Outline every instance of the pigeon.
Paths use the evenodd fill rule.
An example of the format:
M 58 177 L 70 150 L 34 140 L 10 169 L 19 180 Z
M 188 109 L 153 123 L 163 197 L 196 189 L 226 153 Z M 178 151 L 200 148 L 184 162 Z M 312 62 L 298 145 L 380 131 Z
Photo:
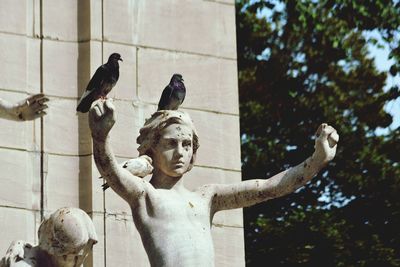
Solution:
M 88 84 L 86 90 L 79 101 L 76 111 L 84 113 L 88 112 L 90 108 L 92 103 L 96 100 L 100 98 L 106 98 L 107 95 L 115 85 L 118 80 L 119 76 L 119 67 L 118 60 L 123 61 L 119 53 L 114 53 L 109 56 L 107 63 L 102 65 L 98 68 Z
M 128 171 L 132 174 L 138 177 L 142 178 L 146 176 L 151 173 L 152 173 L 153 169 L 152 165 L 152 160 L 149 156 L 145 155 L 143 155 L 137 158 L 131 159 L 130 159 L 120 164 L 120 166 Z M 105 182 L 102 186 L 104 192 L 108 187 L 109 189 L 109 185 Z M 101 179 L 104 177 L 98 177 Z
M 167 85 L 163 91 L 160 99 L 158 105 L 158 110 L 177 110 L 179 106 L 183 103 L 186 94 L 186 90 L 185 86 L 183 82 L 184 81 L 181 74 L 174 74 L 171 79 L 169 84 Z

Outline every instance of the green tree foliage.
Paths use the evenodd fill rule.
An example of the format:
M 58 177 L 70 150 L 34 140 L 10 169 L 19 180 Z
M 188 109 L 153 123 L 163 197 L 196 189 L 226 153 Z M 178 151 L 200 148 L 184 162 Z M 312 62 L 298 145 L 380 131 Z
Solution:
M 300 162 L 313 153 L 313 135 L 319 124 L 324 121 L 334 126 L 341 136 L 337 156 L 332 163 L 306 186 L 294 194 L 260 204 L 245 210 L 246 247 L 247 266 L 369 266 L 373 267 L 400 266 L 400 128 L 392 129 L 383 134 L 376 134 L 378 127 L 387 128 L 392 122 L 392 116 L 385 111 L 384 105 L 400 96 L 400 91 L 396 84 L 386 85 L 389 90 L 383 90 L 388 75 L 398 75 L 400 56 L 400 1 L 380 0 L 310 0 L 262 1 L 236 0 L 236 9 L 242 145 L 242 169 L 244 179 L 266 178 Z M 387 45 L 391 51 L 390 56 L 395 62 L 388 73 L 378 71 L 367 47 Z

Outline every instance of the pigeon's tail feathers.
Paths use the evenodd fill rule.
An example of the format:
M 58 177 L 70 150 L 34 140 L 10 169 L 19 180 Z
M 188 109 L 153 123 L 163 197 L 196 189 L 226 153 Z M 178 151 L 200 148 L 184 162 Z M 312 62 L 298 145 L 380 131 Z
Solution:
M 87 94 L 85 93 L 80 100 L 77 107 L 76 111 L 84 113 L 88 112 L 91 106 L 94 101 L 95 100 L 91 94 Z

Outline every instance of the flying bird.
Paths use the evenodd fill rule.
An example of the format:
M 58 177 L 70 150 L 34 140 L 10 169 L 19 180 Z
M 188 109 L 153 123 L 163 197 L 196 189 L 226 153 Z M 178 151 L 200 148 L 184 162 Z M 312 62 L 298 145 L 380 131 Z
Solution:
M 90 108 L 92 103 L 96 100 L 100 98 L 106 98 L 107 95 L 115 85 L 118 80 L 119 76 L 119 65 L 118 61 L 123 61 L 119 53 L 114 53 L 109 56 L 108 61 L 97 69 L 95 73 L 89 82 L 87 86 L 86 90 L 79 101 L 76 111 L 84 113 L 88 112 Z
M 158 105 L 158 110 L 177 110 L 179 106 L 183 103 L 186 94 L 186 90 L 185 86 L 183 82 L 184 81 L 181 74 L 174 74 L 171 79 L 169 84 L 167 85 L 163 91 L 160 99 Z

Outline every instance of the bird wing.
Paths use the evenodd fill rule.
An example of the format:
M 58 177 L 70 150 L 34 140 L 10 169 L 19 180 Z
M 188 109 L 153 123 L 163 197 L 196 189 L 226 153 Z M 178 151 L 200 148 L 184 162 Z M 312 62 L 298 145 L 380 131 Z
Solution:
M 105 65 L 103 65 L 98 68 L 93 76 L 89 82 L 84 93 L 81 98 L 81 99 L 85 97 L 97 89 L 101 88 L 103 83 L 104 83 L 104 79 L 108 74 L 108 70 Z
M 165 107 L 169 102 L 172 95 L 173 89 L 170 85 L 167 85 L 163 91 L 158 105 L 158 110 L 166 109 L 165 108 Z
M 108 70 L 105 65 L 103 65 L 98 68 L 88 84 L 85 91 L 80 99 L 77 107 L 77 111 L 86 112 L 90 109 L 92 102 L 96 100 L 95 97 L 96 93 L 101 93 L 98 91 L 102 88 L 105 81 L 105 76 L 106 78 L 108 74 Z
M 183 97 L 181 103 L 182 104 L 185 98 L 186 94 L 186 89 L 184 89 L 184 92 Z

